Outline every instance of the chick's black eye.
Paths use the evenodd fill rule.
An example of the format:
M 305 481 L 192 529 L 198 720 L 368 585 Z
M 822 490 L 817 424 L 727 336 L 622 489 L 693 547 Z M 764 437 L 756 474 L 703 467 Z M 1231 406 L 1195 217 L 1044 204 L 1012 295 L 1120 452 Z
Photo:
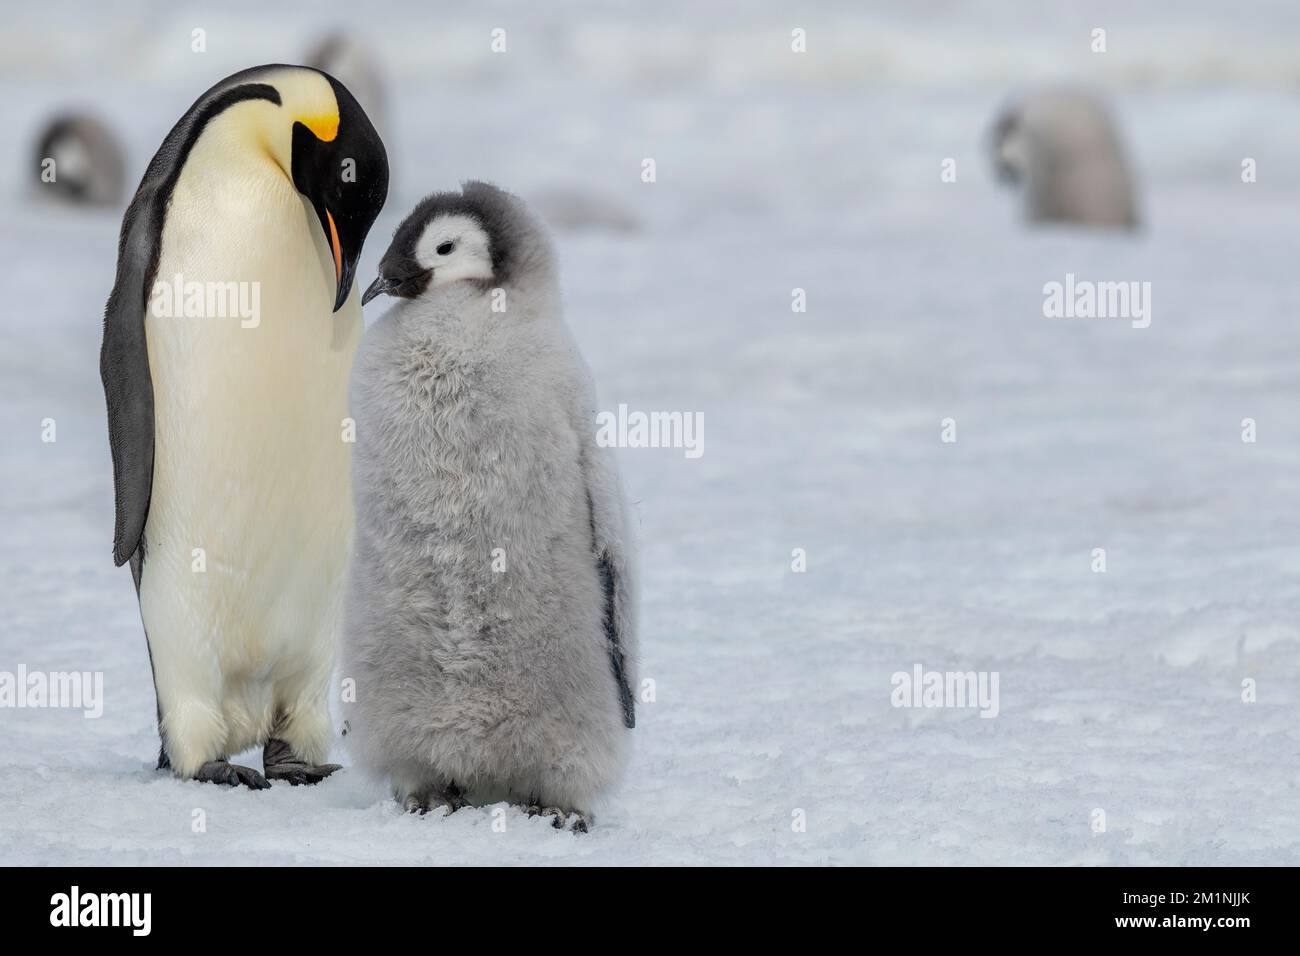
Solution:
M 454 249 L 454 242 L 448 241 L 437 246 L 436 251 L 438 255 L 443 256 L 449 255 Z

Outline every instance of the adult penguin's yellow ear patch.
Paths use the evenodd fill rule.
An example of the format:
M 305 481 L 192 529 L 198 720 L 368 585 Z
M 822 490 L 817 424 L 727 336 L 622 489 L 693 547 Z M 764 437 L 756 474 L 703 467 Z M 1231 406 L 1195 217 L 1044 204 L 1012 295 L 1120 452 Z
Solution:
M 333 141 L 337 136 L 339 124 L 339 116 L 334 114 L 300 117 L 296 120 L 303 124 L 321 141 L 328 142 Z

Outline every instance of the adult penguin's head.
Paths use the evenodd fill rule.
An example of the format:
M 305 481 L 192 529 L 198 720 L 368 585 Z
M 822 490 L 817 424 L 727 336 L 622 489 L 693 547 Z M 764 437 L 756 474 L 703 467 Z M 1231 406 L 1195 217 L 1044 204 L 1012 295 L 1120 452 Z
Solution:
M 334 94 L 336 112 L 295 118 L 292 127 L 291 173 L 295 187 L 311 202 L 333 253 L 337 288 L 334 311 L 344 304 L 353 284 L 363 241 L 385 202 L 388 186 L 388 167 L 386 151 L 380 137 L 355 98 L 340 82 L 320 72 Z
M 331 257 L 335 285 L 334 312 L 348 300 L 364 240 L 386 200 L 389 176 L 386 150 L 377 132 L 352 94 L 332 76 L 311 68 L 279 65 L 256 68 L 231 77 L 212 92 L 232 99 L 241 109 L 231 109 L 255 132 L 255 139 L 310 205 Z

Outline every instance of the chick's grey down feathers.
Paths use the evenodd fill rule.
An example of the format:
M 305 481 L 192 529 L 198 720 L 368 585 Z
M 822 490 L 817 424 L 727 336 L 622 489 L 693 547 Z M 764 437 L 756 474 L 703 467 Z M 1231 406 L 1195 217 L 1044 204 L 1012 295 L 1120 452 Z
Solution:
M 430 195 L 399 228 L 381 266 L 381 276 L 407 282 L 393 308 L 367 332 L 353 371 L 355 546 L 345 617 L 344 676 L 356 680 L 356 703 L 346 704 L 350 743 L 361 764 L 391 780 L 399 799 L 411 805 L 454 804 L 462 791 L 478 802 L 501 799 L 583 811 L 616 781 L 625 763 L 634 714 L 635 600 L 623 497 L 610 452 L 595 445 L 595 400 L 588 372 L 562 320 L 550 240 L 520 200 L 487 184 L 470 182 L 460 192 Z M 488 236 L 493 278 L 436 283 L 415 256 L 423 228 L 442 215 L 465 216 Z

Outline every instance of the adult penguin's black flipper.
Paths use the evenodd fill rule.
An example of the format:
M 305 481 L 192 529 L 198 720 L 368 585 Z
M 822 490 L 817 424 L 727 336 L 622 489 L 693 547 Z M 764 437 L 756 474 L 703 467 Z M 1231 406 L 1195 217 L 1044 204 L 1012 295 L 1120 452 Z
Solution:
M 106 400 L 115 489 L 114 563 L 119 566 L 129 561 L 139 547 L 149 509 L 152 486 L 154 451 L 154 398 L 145 332 L 146 287 L 152 280 L 157 258 L 143 221 L 142 190 L 127 213 L 121 234 L 116 280 L 106 307 L 100 365 Z

